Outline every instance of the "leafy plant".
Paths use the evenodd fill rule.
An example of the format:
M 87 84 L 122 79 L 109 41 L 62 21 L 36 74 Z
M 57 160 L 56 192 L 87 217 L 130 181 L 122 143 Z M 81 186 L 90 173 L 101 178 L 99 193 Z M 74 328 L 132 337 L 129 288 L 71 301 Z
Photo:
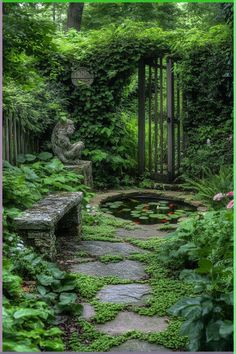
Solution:
M 197 351 L 231 351 L 233 347 L 233 324 L 232 320 L 233 306 L 233 294 L 231 293 L 217 297 L 205 294 L 197 297 L 185 298 L 182 299 L 169 310 L 171 315 L 184 317 L 185 321 L 181 328 L 180 333 L 181 335 L 188 336 L 189 342 L 188 350 L 196 352 Z
M 196 193 L 196 198 L 198 198 L 207 204 L 215 209 L 218 209 L 225 206 L 225 202 L 224 204 L 213 200 L 214 195 L 218 193 L 226 193 L 233 190 L 233 169 L 229 166 L 221 166 L 218 174 L 213 173 L 209 168 L 204 170 L 204 176 L 202 179 L 194 180 L 186 177 L 186 182 L 183 187 L 194 190 Z
M 49 307 L 47 303 L 39 299 L 39 298 L 35 293 L 25 292 L 23 286 L 23 280 L 20 276 L 15 274 L 15 265 L 9 259 L 4 259 L 3 266 L 4 266 L 3 277 L 3 345 L 3 351 L 36 351 L 45 350 L 62 351 L 65 349 L 61 339 L 62 331 L 56 327 L 52 327 L 52 323 L 55 315 L 54 311 Z

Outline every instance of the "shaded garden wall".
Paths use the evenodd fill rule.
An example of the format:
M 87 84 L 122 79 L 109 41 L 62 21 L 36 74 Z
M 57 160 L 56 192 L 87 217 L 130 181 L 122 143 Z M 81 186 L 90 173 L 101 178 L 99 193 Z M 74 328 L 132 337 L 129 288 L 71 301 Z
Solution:
M 213 27 L 207 32 L 198 30 L 166 32 L 158 28 L 151 28 L 139 23 L 132 23 L 115 29 L 112 27 L 87 33 L 70 32 L 66 35 L 57 35 L 42 26 L 37 35 L 38 39 L 43 38 L 47 30 L 47 40 L 42 41 L 44 48 L 32 45 L 27 47 L 22 57 L 18 57 L 18 71 L 9 72 L 15 61 L 11 45 L 6 52 L 6 74 L 4 111 L 6 115 L 13 113 L 24 121 L 26 128 L 40 137 L 42 149 L 50 150 L 50 137 L 53 126 L 60 119 L 64 119 L 70 115 L 77 125 L 78 130 L 74 139 L 82 138 L 86 143 L 83 159 L 92 159 L 95 173 L 100 180 L 105 179 L 110 184 L 117 184 L 126 176 L 134 175 L 136 168 L 136 155 L 137 149 L 134 129 L 129 124 L 129 118 L 122 115 L 126 108 L 124 94 L 141 57 L 162 54 L 172 54 L 178 62 L 187 103 L 185 109 L 185 124 L 188 135 L 188 148 L 182 171 L 186 174 L 200 175 L 202 171 L 203 161 L 211 162 L 211 168 L 218 168 L 219 163 L 231 162 L 231 154 L 228 138 L 232 129 L 232 85 L 231 70 L 232 62 L 231 33 L 228 26 L 221 25 Z M 71 81 L 71 71 L 78 67 L 85 67 L 93 73 L 94 81 L 90 88 L 82 84 L 75 88 Z M 131 93 L 133 98 L 137 93 L 137 86 Z M 211 145 L 207 146 L 206 141 L 209 137 Z M 23 37 L 21 47 L 17 49 L 22 50 L 24 41 Z

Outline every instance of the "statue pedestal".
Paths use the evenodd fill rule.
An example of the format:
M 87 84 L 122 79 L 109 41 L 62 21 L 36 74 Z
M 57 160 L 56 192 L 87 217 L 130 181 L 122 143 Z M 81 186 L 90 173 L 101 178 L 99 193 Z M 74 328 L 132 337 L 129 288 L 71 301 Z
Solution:
M 93 188 L 93 184 L 92 167 L 92 162 L 90 161 L 85 161 L 81 160 L 78 165 L 65 165 L 65 168 L 79 175 L 82 175 L 84 178 L 81 182 L 90 187 L 91 188 Z

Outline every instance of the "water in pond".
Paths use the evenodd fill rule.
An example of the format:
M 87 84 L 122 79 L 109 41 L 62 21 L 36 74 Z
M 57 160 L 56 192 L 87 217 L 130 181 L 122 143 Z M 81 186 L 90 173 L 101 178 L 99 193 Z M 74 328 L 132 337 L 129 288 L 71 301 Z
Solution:
M 103 202 L 100 209 L 104 212 L 112 214 L 117 217 L 130 220 L 138 224 L 175 224 L 180 217 L 188 216 L 192 212 L 196 210 L 196 208 L 190 205 L 183 202 L 164 199 L 160 199 L 143 196 L 145 197 L 140 196 L 136 197 L 131 196 L 124 199 Z

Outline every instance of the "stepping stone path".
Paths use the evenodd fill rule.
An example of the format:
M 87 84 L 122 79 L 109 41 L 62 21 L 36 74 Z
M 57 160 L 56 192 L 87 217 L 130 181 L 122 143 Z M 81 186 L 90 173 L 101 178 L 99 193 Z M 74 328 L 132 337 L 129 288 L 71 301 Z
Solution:
M 110 350 L 110 352 L 172 352 L 171 350 L 164 347 L 160 345 L 153 344 L 143 341 L 135 339 L 130 339 L 132 340 L 129 340 L 116 347 L 112 347 Z
M 96 327 L 99 331 L 106 333 L 113 336 L 120 335 L 133 330 L 137 330 L 146 333 L 152 333 L 159 332 L 165 330 L 168 326 L 167 318 L 163 317 L 153 316 L 152 317 L 148 316 L 142 316 L 138 314 L 127 311 L 123 311 L 125 312 L 120 312 L 114 320 L 106 322 L 105 324 L 97 324 Z
M 145 252 L 145 251 L 141 249 L 127 243 L 114 242 L 94 241 L 82 241 L 80 244 L 80 250 L 89 253 L 90 255 L 99 256 L 105 255 L 107 254 L 112 255 L 116 255 L 127 256 L 134 253 L 141 253 Z
M 151 252 L 132 245 L 127 239 L 131 238 L 144 241 L 153 237 L 161 238 L 173 232 L 177 225 L 173 225 L 173 230 L 160 230 L 161 225 L 137 225 L 135 229 L 129 230 L 122 228 L 117 229 L 114 235 L 121 242 L 114 242 L 91 240 L 88 241 L 84 240 L 79 243 L 73 245 L 68 239 L 65 248 L 69 246 L 69 250 L 74 252 L 75 257 L 72 261 L 68 261 L 70 272 L 79 273 L 100 277 L 117 277 L 121 279 L 130 280 L 130 284 L 107 285 L 97 292 L 93 300 L 103 303 L 111 303 L 131 306 L 118 312 L 115 318 L 104 323 L 100 324 L 94 324 L 97 331 L 113 336 L 118 336 L 134 330 L 144 333 L 157 333 L 166 330 L 168 326 L 168 317 L 148 316 L 140 315 L 132 311 L 132 306 L 143 306 L 147 305 L 152 292 L 151 288 L 148 284 L 148 277 L 145 271 L 146 264 L 135 260 L 125 259 L 134 253 L 147 253 Z M 110 348 L 109 352 L 173 352 L 171 350 L 159 345 L 136 339 L 127 339 L 127 341 L 115 347 Z M 90 303 L 83 303 L 83 311 L 81 317 L 88 321 L 92 321 L 96 314 L 95 308 Z M 95 258 L 106 255 L 117 256 L 123 256 L 123 261 L 103 263 Z M 88 256 L 81 258 L 76 256 L 76 252 L 84 252 Z
M 110 277 L 114 276 L 123 279 L 137 280 L 144 279 L 148 276 L 144 271 L 145 267 L 142 263 L 136 261 L 126 260 L 119 262 L 115 263 L 111 263 L 105 264 L 98 261 L 79 264 L 75 264 L 71 266 L 71 271 L 75 273 L 82 273 L 94 276 L 103 277 Z
M 97 297 L 101 302 L 107 302 L 121 304 L 130 304 L 143 305 L 146 303 L 150 293 L 151 293 L 151 287 L 145 284 L 126 284 L 124 285 L 110 285 L 104 288 L 98 292 Z

